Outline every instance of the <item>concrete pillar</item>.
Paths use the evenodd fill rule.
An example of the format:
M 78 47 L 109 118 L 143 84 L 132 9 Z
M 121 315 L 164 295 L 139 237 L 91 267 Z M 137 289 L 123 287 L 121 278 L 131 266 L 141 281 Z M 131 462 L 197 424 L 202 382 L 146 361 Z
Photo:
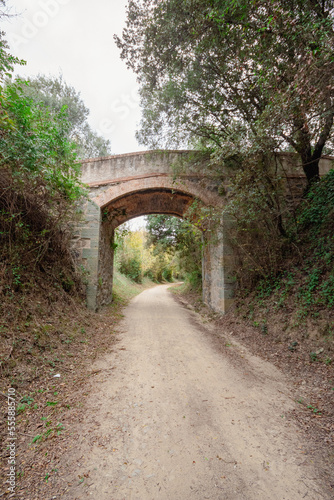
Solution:
M 221 227 L 216 230 L 216 234 L 210 237 L 209 241 L 204 242 L 203 260 L 202 263 L 203 287 L 203 301 L 215 311 L 225 314 L 233 303 L 235 281 L 232 275 L 233 263 L 233 254 L 228 242 L 228 229 L 230 224 L 228 219 L 224 219 Z

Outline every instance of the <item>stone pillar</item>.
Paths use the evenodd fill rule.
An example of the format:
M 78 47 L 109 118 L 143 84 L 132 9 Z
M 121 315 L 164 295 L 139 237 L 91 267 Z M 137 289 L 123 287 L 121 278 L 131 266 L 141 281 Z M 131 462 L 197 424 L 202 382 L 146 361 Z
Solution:
M 204 243 L 202 270 L 203 280 L 203 301 L 215 311 L 225 314 L 233 303 L 234 290 L 235 286 L 235 281 L 232 275 L 233 263 L 233 256 L 232 251 L 228 243 L 228 235 L 229 221 L 224 219 L 223 224 L 216 232 L 215 236 L 210 237 L 210 240 Z
M 86 298 L 88 308 L 92 310 L 96 310 L 98 306 L 97 299 L 98 290 L 99 282 L 98 284 L 99 262 L 100 240 L 101 214 L 101 209 L 93 202 L 89 200 L 84 207 L 84 222 L 80 225 L 81 241 L 82 250 L 81 251 L 82 264 L 88 272 Z
M 100 235 L 99 258 L 98 279 L 97 302 L 97 307 L 110 304 L 112 300 L 113 266 L 114 254 L 114 231 L 111 223 L 107 220 L 102 220 L 101 224 Z
M 202 235 L 202 299 L 205 304 L 211 306 L 211 249 L 208 241 L 203 232 Z

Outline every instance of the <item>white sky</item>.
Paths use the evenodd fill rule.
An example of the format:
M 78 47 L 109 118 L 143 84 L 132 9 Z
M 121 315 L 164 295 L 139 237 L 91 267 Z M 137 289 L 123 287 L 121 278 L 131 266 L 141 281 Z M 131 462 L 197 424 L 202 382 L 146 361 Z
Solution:
M 134 74 L 126 68 L 125 62 L 120 59 L 119 52 L 113 40 L 114 33 L 120 35 L 125 22 L 127 0 L 52 0 L 7 0 L 6 4 L 12 14 L 19 15 L 8 20 L 2 20 L 1 29 L 7 33 L 5 37 L 9 43 L 12 54 L 27 61 L 26 67 L 16 67 L 16 74 L 22 76 L 35 76 L 39 73 L 47 75 L 57 75 L 62 74 L 65 81 L 79 91 L 86 106 L 90 109 L 89 122 L 93 129 L 111 141 L 111 150 L 113 154 L 141 151 L 146 148 L 137 144 L 135 132 L 140 120 L 140 113 L 136 79 Z

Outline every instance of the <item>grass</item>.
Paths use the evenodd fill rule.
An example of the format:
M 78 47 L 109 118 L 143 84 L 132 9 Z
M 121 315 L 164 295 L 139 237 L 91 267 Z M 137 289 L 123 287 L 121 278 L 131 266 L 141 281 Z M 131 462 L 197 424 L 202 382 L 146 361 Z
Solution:
M 134 297 L 139 294 L 146 289 L 147 289 L 157 285 L 146 276 L 141 284 L 135 282 L 126 276 L 122 274 L 116 269 L 114 273 L 113 286 L 113 298 L 115 305 L 117 304 L 124 305 L 130 300 Z

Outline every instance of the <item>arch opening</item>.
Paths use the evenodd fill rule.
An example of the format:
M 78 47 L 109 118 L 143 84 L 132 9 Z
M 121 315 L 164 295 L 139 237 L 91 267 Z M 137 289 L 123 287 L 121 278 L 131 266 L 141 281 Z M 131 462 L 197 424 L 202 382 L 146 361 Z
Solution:
M 179 190 L 173 190 L 169 188 L 154 189 L 150 188 L 129 193 L 112 200 L 103 207 L 103 222 L 108 221 L 112 228 L 114 229 L 125 222 L 139 216 L 154 214 L 162 214 L 171 215 L 183 218 L 187 210 L 195 199 L 195 197 Z
M 148 216 L 132 219 L 121 225 L 115 231 L 114 276 L 114 282 L 122 283 L 122 274 L 140 284 L 147 279 L 156 283 L 181 281 L 188 280 L 194 286 L 200 286 L 202 275 L 202 246 L 201 242 L 202 234 L 194 225 L 178 216 L 166 214 L 152 214 Z
M 192 195 L 183 191 L 162 186 L 159 188 L 148 188 L 126 193 L 106 203 L 101 210 L 101 219 L 99 253 L 97 303 L 104 306 L 112 301 L 112 291 L 114 267 L 115 231 L 117 227 L 126 222 L 140 216 L 154 214 L 158 214 L 171 215 L 183 219 L 187 210 L 195 199 Z

